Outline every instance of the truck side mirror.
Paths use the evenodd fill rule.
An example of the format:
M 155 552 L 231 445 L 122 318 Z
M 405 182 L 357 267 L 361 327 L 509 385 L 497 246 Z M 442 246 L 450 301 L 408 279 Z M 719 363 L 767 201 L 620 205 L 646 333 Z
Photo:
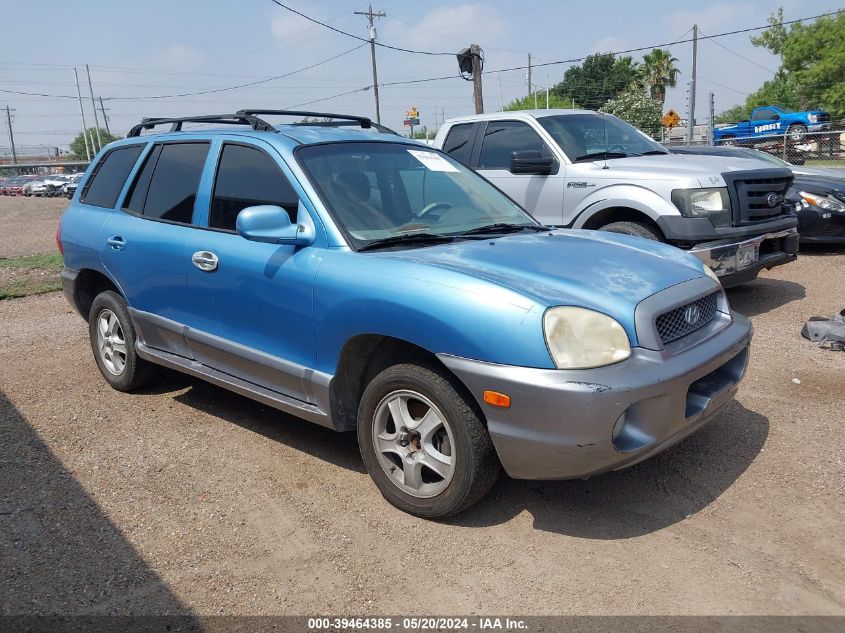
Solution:
M 779 120 L 781 118 L 779 114 L 774 114 L 772 118 L 774 120 Z
M 514 151 L 511 155 L 510 172 L 514 174 L 543 175 L 549 175 L 556 171 L 556 162 L 553 157 L 546 156 L 542 156 L 540 151 L 536 150 L 525 150 L 521 151 Z

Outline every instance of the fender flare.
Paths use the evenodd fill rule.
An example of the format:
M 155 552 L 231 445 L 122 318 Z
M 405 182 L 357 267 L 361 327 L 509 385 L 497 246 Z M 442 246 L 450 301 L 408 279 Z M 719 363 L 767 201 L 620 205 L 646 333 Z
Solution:
M 599 213 L 612 208 L 625 208 L 641 213 L 657 224 L 659 218 L 669 215 L 679 216 L 680 212 L 671 203 L 647 188 L 635 185 L 614 185 L 602 189 L 584 199 L 581 204 L 571 228 L 580 229 Z

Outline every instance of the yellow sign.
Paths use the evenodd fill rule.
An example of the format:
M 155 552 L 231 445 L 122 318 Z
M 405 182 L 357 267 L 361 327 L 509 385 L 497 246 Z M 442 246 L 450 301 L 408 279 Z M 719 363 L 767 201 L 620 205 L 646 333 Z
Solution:
M 418 111 L 416 107 L 411 107 L 409 111 L 406 112 L 407 118 L 412 119 L 418 119 L 419 115 Z
M 662 124 L 666 127 L 670 129 L 677 125 L 681 119 L 679 114 L 672 109 L 669 109 L 663 116 L 661 120 Z

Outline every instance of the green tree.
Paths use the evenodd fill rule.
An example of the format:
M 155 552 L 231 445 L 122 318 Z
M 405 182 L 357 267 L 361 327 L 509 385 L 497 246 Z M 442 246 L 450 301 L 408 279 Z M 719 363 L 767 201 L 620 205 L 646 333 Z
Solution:
M 781 64 L 776 76 L 748 98 L 746 105 L 781 105 L 798 109 L 823 108 L 831 112 L 834 118 L 845 116 L 845 12 L 821 18 L 810 24 L 795 23 L 786 28 L 783 24 L 783 12 L 780 10 L 769 18 L 770 28 L 751 40 L 754 45 L 764 47 L 781 58 Z
M 660 133 L 662 109 L 661 105 L 643 92 L 638 90 L 623 94 L 606 102 L 600 111 L 614 115 L 624 120 L 646 133 L 654 137 L 658 137 Z
M 676 65 L 678 60 L 672 56 L 670 52 L 663 49 L 656 48 L 643 56 L 642 71 L 643 83 L 648 90 L 652 99 L 659 103 L 662 111 L 665 100 L 667 87 L 675 87 L 680 72 Z
M 738 105 L 724 111 L 716 116 L 714 120 L 715 123 L 734 123 L 745 120 L 748 120 L 750 116 L 750 109 L 745 105 Z
M 616 97 L 640 84 L 639 65 L 630 57 L 617 58 L 611 53 L 599 53 L 587 57 L 582 64 L 570 67 L 565 73 L 562 81 L 552 87 L 552 94 L 561 98 L 565 103 L 575 99 L 583 108 L 596 110 L 602 107 L 608 100 Z
M 535 109 L 535 102 L 534 93 L 522 98 L 516 99 L 504 107 L 504 111 L 527 110 Z M 572 108 L 573 106 L 573 100 L 563 97 L 550 91 L 549 98 L 549 108 Z M 538 91 L 536 97 L 537 107 L 541 109 L 546 108 L 546 96 L 545 91 Z M 576 101 L 574 107 L 579 107 Z
M 86 149 L 86 142 L 82 132 L 80 132 L 69 145 L 71 160 L 87 160 Z M 102 146 L 107 144 L 120 138 L 109 133 L 104 129 L 100 128 L 100 139 Z M 95 148 L 91 148 L 91 138 L 96 145 L 97 141 L 97 129 L 92 127 L 88 129 L 89 149 L 92 157 L 96 153 Z

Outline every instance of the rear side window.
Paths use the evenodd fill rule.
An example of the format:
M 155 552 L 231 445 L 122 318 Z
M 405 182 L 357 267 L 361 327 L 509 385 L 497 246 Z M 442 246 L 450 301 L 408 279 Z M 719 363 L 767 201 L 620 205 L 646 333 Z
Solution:
M 110 151 L 99 161 L 89 179 L 81 196 L 81 202 L 90 205 L 108 208 L 113 208 L 129 174 L 138 158 L 144 145 L 140 144 L 116 148 Z
M 272 158 L 257 148 L 234 144 L 225 144 L 222 151 L 216 178 L 209 222 L 209 227 L 234 231 L 238 214 L 246 207 L 258 205 L 273 205 L 283 207 L 288 213 L 293 224 L 297 221 L 298 196 L 286 177 Z
M 528 124 L 517 121 L 496 121 L 488 124 L 484 134 L 479 161 L 479 169 L 496 169 L 509 170 L 512 152 L 531 150 L 539 151 L 544 155 L 550 154 L 539 136 Z
M 453 126 L 449 131 L 444 142 L 443 150 L 457 160 L 469 166 L 471 156 L 472 144 L 475 128 L 475 124 L 470 123 L 468 124 L 461 124 Z
M 210 144 L 206 142 L 193 142 L 191 143 L 173 143 L 157 145 L 150 153 L 138 175 L 129 196 L 126 208 L 149 218 L 185 224 L 191 224 L 195 200 Z

